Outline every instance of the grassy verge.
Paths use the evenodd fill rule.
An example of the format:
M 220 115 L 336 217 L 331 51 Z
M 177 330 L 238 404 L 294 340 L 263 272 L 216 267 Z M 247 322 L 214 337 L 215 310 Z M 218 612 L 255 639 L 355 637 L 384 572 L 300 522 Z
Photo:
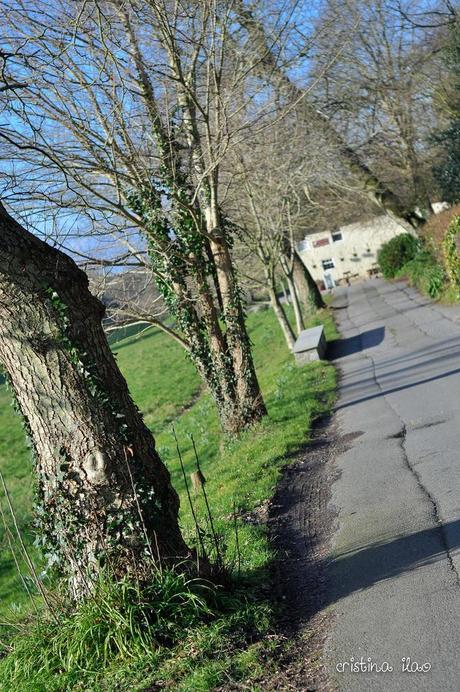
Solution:
M 82 690 L 143 690 L 155 682 L 175 690 L 211 690 L 223 684 L 229 687 L 242 681 L 254 691 L 268 661 L 271 643 L 267 636 L 273 624 L 274 609 L 267 590 L 268 570 L 273 557 L 264 526 L 253 521 L 253 512 L 272 496 L 282 467 L 307 443 L 313 420 L 330 409 L 335 389 L 335 372 L 331 365 L 320 361 L 300 369 L 295 367 L 271 310 L 249 315 L 248 324 L 254 347 L 255 363 L 270 416 L 252 430 L 230 441 L 222 438 L 213 404 L 201 387 L 197 374 L 179 346 L 157 330 L 119 340 L 113 347 L 134 397 L 155 435 L 159 449 L 181 497 L 181 524 L 189 542 L 194 542 L 194 530 L 171 428 L 174 420 L 187 474 L 196 469 L 190 435 L 195 439 L 216 528 L 228 563 L 235 565 L 234 587 L 230 593 L 196 594 L 196 584 L 186 588 L 175 582 L 171 585 L 172 601 L 181 603 L 181 618 L 166 639 L 153 638 L 145 648 L 143 632 L 131 633 L 127 624 L 127 648 L 116 644 L 122 623 L 118 614 L 138 606 L 135 596 L 120 588 L 110 591 L 101 583 L 101 595 L 88 610 L 75 615 L 64 614 L 57 625 L 46 620 L 25 630 L 17 641 L 16 649 L 0 662 L 0 688 L 25 691 Z M 25 538 L 31 543 L 30 521 L 32 494 L 31 468 L 18 417 L 14 416 L 3 387 L 0 393 L 0 459 Z M 0 619 L 6 621 L 12 618 L 12 609 L 27 614 L 30 607 L 2 534 L 3 551 L 0 560 Z M 326 310 L 311 321 L 310 325 L 324 323 L 329 340 L 336 335 L 332 319 Z M 206 528 L 205 510 L 201 496 L 193 500 L 201 523 Z M 184 620 L 190 602 L 195 616 Z M 235 538 L 235 516 L 238 527 L 239 557 Z
M 396 278 L 402 278 L 407 279 L 410 285 L 414 286 L 423 294 L 434 299 L 445 299 L 446 294 L 448 295 L 449 288 L 445 271 L 443 267 L 429 250 L 425 249 L 421 249 L 414 258 L 405 264 L 396 274 Z

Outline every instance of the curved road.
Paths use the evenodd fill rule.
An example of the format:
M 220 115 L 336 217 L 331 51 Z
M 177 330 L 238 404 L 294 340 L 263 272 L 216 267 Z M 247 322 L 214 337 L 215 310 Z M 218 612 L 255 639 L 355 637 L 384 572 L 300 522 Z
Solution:
M 334 305 L 342 338 L 333 349 L 342 374 L 337 413 L 341 434 L 355 433 L 353 445 L 336 460 L 340 476 L 333 486 L 333 504 L 337 512 L 337 529 L 333 538 L 329 575 L 328 601 L 334 615 L 332 631 L 326 646 L 327 669 L 340 691 L 379 691 L 460 691 L 460 308 L 437 306 L 402 283 L 390 284 L 376 280 L 336 291 Z M 418 665 L 425 672 L 413 672 Z

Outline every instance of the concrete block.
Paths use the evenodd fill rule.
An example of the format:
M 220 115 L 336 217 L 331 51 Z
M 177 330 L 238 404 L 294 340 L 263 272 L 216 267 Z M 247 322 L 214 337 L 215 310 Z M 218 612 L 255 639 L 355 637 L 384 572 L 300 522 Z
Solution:
M 293 350 L 296 363 L 299 366 L 305 365 L 306 363 L 321 359 L 324 357 L 326 350 L 326 341 L 324 331 L 324 327 L 322 325 L 302 331 L 295 343 Z

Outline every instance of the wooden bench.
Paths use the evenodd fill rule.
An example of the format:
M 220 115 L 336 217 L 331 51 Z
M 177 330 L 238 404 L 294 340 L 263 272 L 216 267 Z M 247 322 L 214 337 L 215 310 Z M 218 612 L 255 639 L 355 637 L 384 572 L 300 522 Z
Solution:
M 316 327 L 305 330 L 301 332 L 294 345 L 293 351 L 297 365 L 300 366 L 304 365 L 309 362 L 322 359 L 324 357 L 326 350 L 326 341 L 324 331 L 324 327 L 321 325 Z

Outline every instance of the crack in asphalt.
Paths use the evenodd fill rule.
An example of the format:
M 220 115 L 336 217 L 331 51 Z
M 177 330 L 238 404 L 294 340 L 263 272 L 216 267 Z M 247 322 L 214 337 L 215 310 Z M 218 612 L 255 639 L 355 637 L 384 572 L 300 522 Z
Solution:
M 400 422 L 401 426 L 400 430 L 389 437 L 393 439 L 398 439 L 403 459 L 407 468 L 415 478 L 418 487 L 428 500 L 432 507 L 432 515 L 434 520 L 440 531 L 441 540 L 449 565 L 455 576 L 456 584 L 460 587 L 460 575 L 455 565 L 451 552 L 445 531 L 444 524 L 441 518 L 438 504 L 436 500 L 422 480 L 420 475 L 412 464 L 406 448 L 407 434 L 408 433 L 406 424 L 390 401 L 379 380 L 377 373 L 375 360 L 372 356 L 362 353 L 363 357 L 370 362 L 372 369 L 372 377 L 382 396 L 388 406 Z M 347 316 L 349 321 L 358 331 L 362 346 L 362 336 L 360 327 L 356 325 L 350 315 L 347 306 Z M 372 307 L 365 290 L 364 292 L 371 309 Z M 436 421 L 430 425 L 436 425 L 444 421 Z M 430 427 L 429 423 L 428 425 L 419 427 Z M 418 327 L 422 333 L 424 331 Z
M 435 498 L 430 492 L 427 487 L 423 482 L 420 475 L 412 464 L 406 449 L 407 429 L 405 424 L 403 423 L 401 431 L 400 445 L 404 460 L 407 467 L 414 476 L 419 488 L 425 495 L 431 504 L 433 518 L 440 531 L 441 539 L 450 567 L 455 576 L 457 586 L 460 586 L 460 576 L 454 562 L 445 532 L 444 524 L 440 516 L 438 503 Z M 394 410 L 390 403 L 388 402 L 392 410 Z

